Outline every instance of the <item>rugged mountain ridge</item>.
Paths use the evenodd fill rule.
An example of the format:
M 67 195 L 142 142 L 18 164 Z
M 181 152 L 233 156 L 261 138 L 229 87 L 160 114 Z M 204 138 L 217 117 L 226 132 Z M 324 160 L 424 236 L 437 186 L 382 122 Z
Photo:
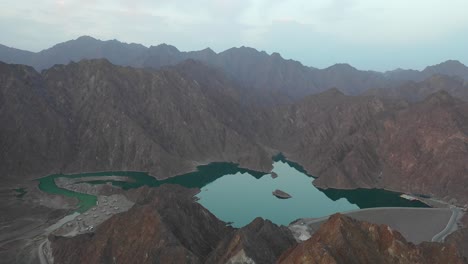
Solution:
M 427 66 L 423 71 L 411 70 L 397 69 L 393 71 L 389 71 L 385 72 L 386 76 L 392 79 L 402 80 L 417 81 L 422 81 L 434 75 L 439 75 L 456 76 L 463 79 L 468 80 L 468 67 L 459 61 L 455 60 L 449 60 L 435 65 Z
M 408 105 L 405 101 L 382 99 L 369 96 L 347 96 L 337 90 L 330 90 L 323 93 L 308 97 L 298 103 L 278 109 L 273 118 L 275 124 L 279 124 L 272 136 L 274 146 L 285 154 L 287 158 L 299 163 L 312 175 L 319 176 L 314 182 L 317 187 L 346 189 L 359 188 L 382 188 L 412 193 L 422 193 L 464 205 L 468 200 L 466 193 L 468 151 L 468 104 L 451 96 L 447 92 L 441 91 L 431 95 L 422 102 Z
M 335 214 L 330 217 L 310 239 L 288 250 L 279 258 L 278 263 L 319 263 L 323 264 L 332 263 L 336 264 L 369 263 L 439 263 L 466 263 L 454 245 L 446 245 L 435 243 L 424 242 L 416 246 L 406 241 L 398 231 L 393 230 L 389 227 L 385 225 L 378 225 L 365 222 L 361 222 L 340 214 Z
M 282 252 L 296 243 L 290 231 L 285 227 L 280 227 L 262 219 L 256 219 L 249 225 L 240 229 L 231 228 L 217 218 L 195 201 L 194 195 L 196 191 L 173 185 L 164 185 L 158 188 L 145 188 L 135 191 L 139 193 L 136 205 L 127 212 L 114 216 L 99 226 L 94 233 L 80 235 L 70 238 L 50 236 L 54 263 L 229 263 L 244 263 L 244 259 L 251 263 L 273 263 Z
M 0 118 L 3 122 L 2 131 L 2 160 L 0 167 L 4 177 L 10 176 L 18 179 L 60 172 L 87 171 L 97 171 L 113 169 L 126 170 L 144 170 L 162 178 L 193 170 L 196 165 L 216 161 L 229 161 L 267 172 L 271 166 L 270 155 L 254 141 L 252 122 L 247 109 L 234 99 L 236 91 L 230 88 L 223 75 L 190 61 L 179 66 L 184 69 L 171 68 L 158 71 L 151 71 L 114 66 L 105 60 L 93 60 L 54 67 L 40 74 L 29 67 L 1 64 L 1 105 Z M 201 77 L 197 83 L 196 76 Z
M 85 60 L 78 63 L 55 66 L 40 74 L 25 66 L 1 64 L 1 105 L 0 118 L 5 125 L 1 131 L 3 155 L 0 167 L 3 177 L 18 181 L 52 173 L 115 170 L 129 170 L 146 171 L 161 179 L 194 170 L 197 165 L 217 161 L 235 162 L 246 168 L 268 172 L 271 168 L 271 156 L 281 152 L 288 158 L 301 164 L 310 174 L 319 177 L 313 183 L 322 188 L 384 188 L 399 191 L 427 194 L 463 205 L 467 202 L 466 189 L 468 126 L 468 103 L 459 100 L 442 91 L 433 94 L 421 102 L 409 104 L 405 101 L 369 96 L 348 96 L 336 89 L 307 97 L 295 103 L 278 107 L 259 108 L 245 102 L 234 82 L 219 71 L 196 61 L 190 60 L 176 66 L 156 70 L 114 66 L 106 60 Z
M 294 100 L 335 87 L 348 94 L 356 95 L 370 89 L 398 86 L 401 82 L 410 80 L 421 81 L 435 74 L 453 75 L 468 80 L 468 67 L 456 61 L 449 61 L 429 67 L 422 71 L 404 70 L 397 70 L 385 73 L 358 70 L 347 64 L 337 64 L 325 69 L 319 69 L 305 66 L 296 61 L 283 59 L 279 53 L 268 54 L 248 47 L 232 48 L 217 54 L 209 48 L 199 51 L 182 52 L 173 46 L 163 44 L 147 48 L 141 45 L 123 43 L 116 40 L 101 41 L 88 36 L 83 36 L 76 39 L 58 44 L 48 49 L 35 53 L 15 49 L 0 45 L 0 60 L 9 63 L 16 63 L 30 65 L 40 71 L 51 67 L 56 64 L 67 64 L 71 61 L 77 62 L 83 59 L 107 58 L 113 64 L 136 67 L 148 67 L 158 69 L 165 66 L 174 65 L 188 59 L 194 59 L 219 68 L 239 84 L 239 88 L 245 91 L 252 90 L 267 93 L 272 93 L 272 99 L 266 101 L 270 104 L 286 98 Z
M 258 264 L 281 263 L 466 263 L 453 245 L 434 243 L 423 243 L 417 246 L 407 242 L 399 233 L 384 225 L 380 226 L 355 220 L 339 214 L 331 216 L 310 239 L 300 244 L 295 241 L 289 229 L 259 218 L 243 228 L 235 229 L 227 226 L 195 201 L 193 197 L 195 191 L 178 186 L 164 185 L 157 188 L 143 188 L 132 192 L 139 193 L 137 203 L 128 211 L 112 217 L 100 225 L 93 233 L 83 234 L 70 238 L 49 235 L 54 263 L 127 263 L 131 262 L 146 263 L 254 263 Z

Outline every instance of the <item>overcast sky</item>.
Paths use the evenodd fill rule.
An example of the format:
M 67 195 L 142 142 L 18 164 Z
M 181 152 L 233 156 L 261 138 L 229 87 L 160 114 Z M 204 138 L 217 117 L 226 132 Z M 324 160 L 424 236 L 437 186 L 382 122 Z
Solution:
M 249 46 L 269 52 L 279 52 L 284 57 L 301 61 L 305 65 L 323 68 L 339 62 L 347 62 L 360 69 L 388 70 L 399 67 L 418 69 L 450 59 L 456 59 L 468 65 L 468 0 L 268 0 L 113 0 L 0 0 L 0 44 L 38 52 L 60 42 L 76 38 L 82 35 L 89 35 L 103 40 L 116 39 L 125 42 L 141 43 L 147 46 L 163 43 L 171 44 L 182 50 L 197 50 L 210 47 L 217 52 L 236 46 Z

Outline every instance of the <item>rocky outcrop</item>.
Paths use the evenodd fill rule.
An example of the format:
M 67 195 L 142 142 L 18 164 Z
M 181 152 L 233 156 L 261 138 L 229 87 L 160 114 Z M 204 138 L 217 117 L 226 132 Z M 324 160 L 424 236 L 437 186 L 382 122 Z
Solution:
M 97 228 L 95 233 L 81 235 L 71 238 L 57 237 L 51 236 L 54 263 L 202 263 L 208 254 L 221 239 L 230 232 L 230 228 L 193 200 L 193 193 L 178 186 L 164 186 L 156 189 L 144 188 L 138 202 L 133 208 L 126 212 L 112 217 Z
M 291 195 L 281 190 L 278 189 L 274 191 L 273 190 L 272 194 L 277 197 L 281 199 L 287 199 L 291 198 Z
M 447 236 L 444 241 L 448 244 L 452 244 L 456 247 L 457 247 L 461 254 L 468 260 L 468 228 L 464 228 L 460 229 Z
M 423 243 L 417 246 L 407 242 L 398 232 L 384 225 L 377 225 L 358 221 L 343 215 L 335 214 L 325 223 L 320 228 L 310 239 L 284 252 L 277 263 L 306 263 L 310 264 L 315 263 L 347 263 L 431 263 L 435 264 L 456 263 L 466 263 L 453 245 L 446 245 L 435 243 Z
M 260 218 L 257 218 L 248 225 L 239 229 L 225 237 L 216 248 L 209 256 L 206 263 L 249 263 L 249 258 L 251 263 L 262 264 L 274 263 L 281 253 L 296 243 L 289 229 L 283 226 L 279 227 L 268 220 L 264 220 Z
M 95 233 L 79 235 L 72 238 L 50 236 L 54 263 L 222 263 L 248 260 L 254 263 L 273 263 L 284 250 L 295 244 L 295 240 L 287 227 L 280 227 L 262 219 L 257 219 L 247 226 L 236 230 L 229 227 L 196 202 L 193 196 L 197 191 L 173 185 L 164 185 L 158 188 L 144 188 L 133 190 L 131 195 L 137 195 L 135 206 L 128 211 L 114 216 L 96 228 Z

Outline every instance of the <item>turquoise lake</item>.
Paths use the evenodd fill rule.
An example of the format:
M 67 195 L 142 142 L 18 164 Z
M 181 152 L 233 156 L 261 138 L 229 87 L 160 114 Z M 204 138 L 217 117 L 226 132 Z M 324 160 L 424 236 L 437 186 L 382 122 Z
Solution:
M 54 194 L 59 194 L 78 198 L 80 202 L 78 211 L 83 212 L 95 205 L 96 197 L 59 188 L 55 183 L 54 179 L 59 177 L 80 178 L 84 182 L 95 184 L 111 183 L 124 189 L 136 188 L 145 185 L 156 187 L 162 184 L 177 184 L 191 188 L 200 188 L 200 193 L 196 195 L 200 203 L 220 219 L 231 224 L 236 227 L 244 226 L 257 217 L 268 219 L 277 224 L 286 225 L 299 218 L 308 217 L 322 217 L 338 212 L 343 212 L 362 208 L 383 207 L 428 207 L 419 201 L 411 201 L 401 198 L 398 193 L 377 189 L 338 190 L 334 189 L 320 190 L 312 184 L 314 178 L 306 174 L 300 166 L 280 158 L 274 161 L 273 165 L 278 177 L 274 179 L 268 174 L 243 169 L 232 163 L 212 163 L 207 165 L 199 166 L 197 171 L 164 180 L 157 180 L 145 173 L 120 171 L 76 174 L 67 175 L 61 174 L 51 175 L 40 179 L 39 188 L 43 191 Z M 97 181 L 86 181 L 86 177 L 105 176 L 126 176 L 132 178 L 134 182 L 127 182 L 107 180 Z M 279 199 L 271 194 L 277 188 L 290 194 L 293 198 L 287 199 Z

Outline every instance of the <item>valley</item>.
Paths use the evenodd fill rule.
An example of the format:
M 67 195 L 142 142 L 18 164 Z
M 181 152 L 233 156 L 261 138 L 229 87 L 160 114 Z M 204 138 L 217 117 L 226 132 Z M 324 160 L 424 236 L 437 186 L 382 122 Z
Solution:
M 16 59 L 15 52 L 0 46 L 0 84 L 0 171 L 1 179 L 0 258 L 8 263 L 111 263 L 115 257 L 122 263 L 237 263 L 293 263 L 302 256 L 313 259 L 323 256 L 313 250 L 328 252 L 327 256 L 339 260 L 341 256 L 382 260 L 382 256 L 425 262 L 436 256 L 448 263 L 462 263 L 468 252 L 460 246 L 466 242 L 468 195 L 468 114 L 466 66 L 451 60 L 416 72 L 386 72 L 360 71 L 347 64 L 338 64 L 326 69 L 315 69 L 281 57 L 278 53 L 269 54 L 245 47 L 215 53 L 209 50 L 182 52 L 169 45 L 128 50 L 128 44 L 83 37 Z M 280 199 L 272 194 L 276 189 L 288 193 L 288 199 Z M 109 44 L 127 55 L 107 54 Z M 351 253 L 368 249 L 369 255 L 355 256 Z M 348 246 L 351 238 L 358 242 Z M 344 249 L 356 246 L 353 252 Z
M 321 217 L 330 215 L 334 213 L 354 210 L 359 208 L 384 207 L 428 207 L 420 201 L 410 201 L 399 196 L 401 194 L 378 190 L 351 190 L 341 195 L 335 190 L 320 190 L 313 186 L 313 179 L 289 166 L 285 161 L 273 163 L 273 170 L 279 175 L 276 179 L 258 172 L 247 171 L 232 164 L 215 163 L 199 167 L 196 172 L 173 177 L 166 180 L 158 180 L 144 173 L 138 172 L 109 172 L 66 175 L 52 175 L 39 179 L 39 190 L 51 194 L 58 194 L 79 199 L 78 212 L 83 213 L 96 206 L 97 200 L 95 195 L 99 195 L 99 185 L 109 183 L 113 186 L 127 190 L 144 186 L 155 187 L 165 184 L 176 184 L 189 188 L 197 188 L 201 191 L 196 195 L 198 202 L 222 220 L 231 223 L 235 227 L 241 227 L 248 224 L 257 217 L 265 218 L 279 225 L 287 225 L 294 220 L 303 217 Z M 292 200 L 284 201 L 275 199 L 270 193 L 277 188 L 288 190 L 293 196 Z M 72 179 L 76 180 L 59 187 L 56 182 L 62 182 L 66 179 Z M 80 189 L 78 185 L 88 186 Z M 97 216 L 101 214 L 98 208 Z M 373 201 L 372 205 L 367 201 Z M 125 176 L 126 178 L 116 178 Z

